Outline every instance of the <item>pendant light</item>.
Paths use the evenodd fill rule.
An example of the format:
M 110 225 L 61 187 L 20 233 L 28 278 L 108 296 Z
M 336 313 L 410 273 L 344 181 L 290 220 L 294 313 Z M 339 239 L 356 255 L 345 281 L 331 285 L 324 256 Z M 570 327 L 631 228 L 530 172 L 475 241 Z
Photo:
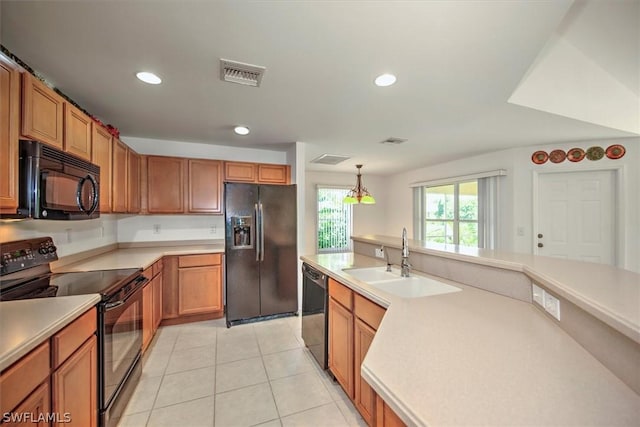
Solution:
M 361 172 L 360 171 L 363 165 L 360 164 L 355 166 L 358 169 L 356 186 L 350 190 L 343 200 L 343 203 L 348 204 L 355 204 L 359 203 L 366 204 L 375 204 L 375 199 L 362 184 Z

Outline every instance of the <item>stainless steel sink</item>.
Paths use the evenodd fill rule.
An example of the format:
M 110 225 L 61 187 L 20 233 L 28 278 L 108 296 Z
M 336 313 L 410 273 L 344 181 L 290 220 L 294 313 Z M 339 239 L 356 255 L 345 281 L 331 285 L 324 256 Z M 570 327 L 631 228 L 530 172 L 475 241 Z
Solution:
M 390 294 L 405 298 L 413 298 L 457 292 L 461 289 L 428 277 L 414 275 L 409 277 L 401 277 L 399 269 L 394 269 L 390 272 L 386 272 L 386 267 L 374 267 L 372 268 L 357 268 L 343 269 L 344 272 L 362 281 L 367 283 L 371 286 Z

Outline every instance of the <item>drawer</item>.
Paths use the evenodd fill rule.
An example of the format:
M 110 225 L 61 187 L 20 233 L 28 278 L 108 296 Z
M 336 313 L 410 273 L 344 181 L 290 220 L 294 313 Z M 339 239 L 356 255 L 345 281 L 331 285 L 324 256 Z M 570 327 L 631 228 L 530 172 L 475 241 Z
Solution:
M 358 294 L 354 294 L 354 314 L 374 329 L 377 330 L 386 311 L 387 310 L 382 307 L 362 296 Z
M 178 268 L 190 267 L 205 266 L 216 265 L 220 265 L 221 261 L 221 256 L 218 252 L 218 254 L 207 254 L 195 255 L 179 256 L 178 261 Z
M 153 271 L 153 276 L 155 276 L 163 271 L 163 261 L 161 257 L 161 259 L 155 262 L 152 267 Z
M 59 366 L 70 356 L 92 335 L 97 331 L 97 314 L 95 306 L 52 337 L 52 356 L 53 368 L 55 369 Z
M 349 310 L 352 311 L 353 292 L 348 288 L 340 283 L 329 277 L 329 295 Z
M 33 350 L 0 375 L 0 413 L 3 414 L 12 410 L 50 375 L 50 347 L 48 339 L 45 343 Z

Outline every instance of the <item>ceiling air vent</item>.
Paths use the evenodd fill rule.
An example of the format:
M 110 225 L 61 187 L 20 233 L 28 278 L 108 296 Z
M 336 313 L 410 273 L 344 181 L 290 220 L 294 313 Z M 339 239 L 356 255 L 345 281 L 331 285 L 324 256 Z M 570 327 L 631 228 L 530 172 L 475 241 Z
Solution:
M 261 82 L 262 77 L 266 69 L 265 67 L 238 62 L 224 59 L 220 59 L 220 76 L 221 80 L 250 86 L 259 87 Z
M 393 145 L 398 145 L 403 143 L 407 141 L 407 139 L 392 137 L 390 137 L 386 139 L 380 142 L 380 143 L 384 144 Z
M 332 165 L 336 165 L 350 158 L 351 157 L 339 155 L 326 154 L 324 154 L 312 160 L 311 163 L 323 164 Z

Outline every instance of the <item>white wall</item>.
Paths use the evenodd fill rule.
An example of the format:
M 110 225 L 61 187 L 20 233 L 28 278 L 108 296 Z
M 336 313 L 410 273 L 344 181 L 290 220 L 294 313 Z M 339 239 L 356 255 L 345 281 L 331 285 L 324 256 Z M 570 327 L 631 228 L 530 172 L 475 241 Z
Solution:
M 117 235 L 118 242 L 144 242 L 224 239 L 225 227 L 223 215 L 136 215 L 134 216 L 122 217 L 118 220 Z M 158 231 L 154 230 L 154 226 L 158 226 Z
M 533 253 L 533 172 L 568 171 L 579 171 L 623 167 L 622 186 L 623 203 L 617 208 L 622 210 L 623 246 L 624 268 L 640 272 L 640 224 L 638 213 L 640 206 L 640 138 L 632 138 L 564 143 L 510 149 L 467 158 L 414 170 L 388 177 L 389 186 L 388 197 L 385 207 L 387 220 L 384 234 L 397 235 L 397 230 L 405 226 L 412 231 L 412 189 L 408 186 L 412 183 L 469 174 L 498 169 L 505 169 L 508 175 L 502 178 L 501 216 L 499 249 L 523 253 Z M 577 163 L 564 162 L 559 164 L 547 163 L 543 165 L 536 165 L 531 162 L 531 155 L 537 150 L 569 149 L 575 147 L 586 149 L 591 146 L 598 145 L 604 148 L 613 143 L 623 144 L 628 151 L 622 159 L 612 160 L 605 158 L 596 162 L 587 160 Z M 524 236 L 517 236 L 517 227 L 524 227 Z
M 376 200 L 376 204 L 370 205 L 353 205 L 353 234 L 358 235 L 375 233 L 379 234 L 384 232 L 386 221 L 386 210 L 389 205 L 386 201 L 388 196 L 387 191 L 387 178 L 364 173 L 362 178 L 364 184 Z M 306 172 L 305 185 L 306 191 L 304 208 L 306 225 L 304 230 L 305 240 L 303 254 L 316 254 L 317 234 L 317 207 L 316 190 L 318 185 L 334 185 L 352 187 L 356 184 L 356 174 L 355 169 L 353 174 L 310 171 Z M 410 211 L 411 203 L 405 205 Z
M 0 221 L 0 243 L 17 240 L 48 236 L 52 237 L 58 249 L 58 256 L 61 257 L 107 245 L 117 243 L 117 215 L 101 215 L 101 218 L 82 221 L 23 220 L 12 222 Z

